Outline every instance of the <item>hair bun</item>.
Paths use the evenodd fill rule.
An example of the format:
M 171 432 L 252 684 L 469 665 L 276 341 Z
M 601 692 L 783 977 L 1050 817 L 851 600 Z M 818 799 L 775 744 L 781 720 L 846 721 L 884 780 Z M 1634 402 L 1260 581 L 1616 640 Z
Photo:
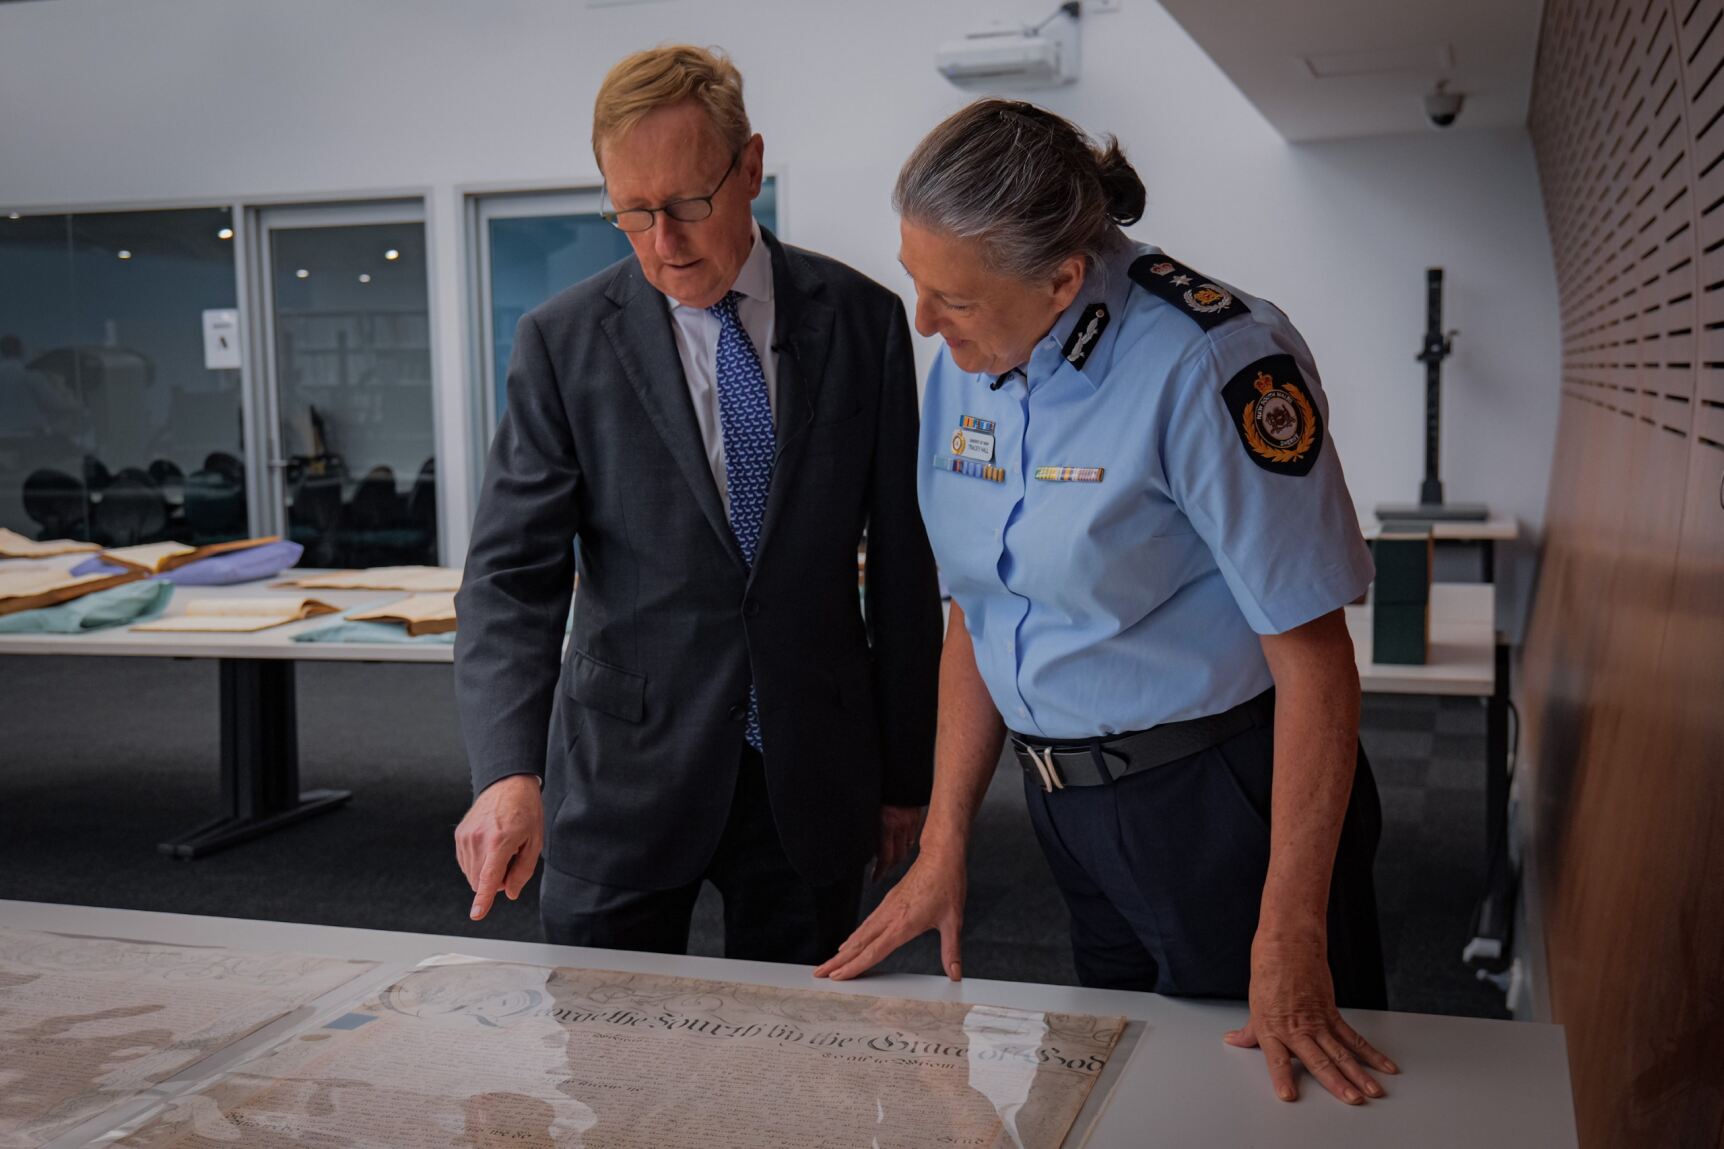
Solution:
M 1104 150 L 1096 156 L 1097 172 L 1103 191 L 1108 215 L 1119 226 L 1128 226 L 1137 222 L 1143 217 L 1147 199 L 1146 190 L 1140 178 L 1120 148 L 1117 138 L 1109 136 Z

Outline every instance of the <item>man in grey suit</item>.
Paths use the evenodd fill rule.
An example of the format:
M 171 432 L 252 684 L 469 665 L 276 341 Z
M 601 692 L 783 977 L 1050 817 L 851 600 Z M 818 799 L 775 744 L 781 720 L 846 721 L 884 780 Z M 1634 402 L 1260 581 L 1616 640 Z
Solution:
M 483 918 L 498 891 L 516 898 L 545 853 L 539 904 L 548 941 L 682 953 L 700 884 L 710 879 L 724 897 L 727 956 L 814 964 L 832 954 L 854 924 L 867 857 L 883 872 L 912 849 L 930 787 L 940 622 L 936 575 L 916 502 L 917 401 L 908 328 L 897 296 L 838 262 L 782 245 L 749 214 L 763 179 L 763 141 L 749 129 L 736 68 L 705 49 L 668 46 L 625 58 L 603 82 L 595 109 L 594 144 L 614 223 L 628 234 L 635 255 L 555 297 L 522 318 L 509 371 L 507 410 L 492 447 L 457 609 L 456 692 L 477 798 L 456 833 L 458 858 L 475 895 L 470 916 Z M 855 552 L 867 531 L 866 612 L 858 608 Z M 581 578 L 567 651 L 559 655 L 576 572 Z

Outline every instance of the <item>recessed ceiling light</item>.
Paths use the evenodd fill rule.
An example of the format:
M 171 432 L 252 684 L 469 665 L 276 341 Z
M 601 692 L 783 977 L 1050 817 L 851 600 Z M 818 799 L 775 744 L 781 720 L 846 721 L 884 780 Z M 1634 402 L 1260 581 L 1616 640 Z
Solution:
M 122 260 L 128 260 L 132 258 L 132 251 L 123 249 L 117 252 L 118 258 Z
M 368 273 L 362 273 L 358 275 L 358 281 L 363 284 L 370 283 L 372 278 Z
M 222 240 L 231 240 L 235 234 L 232 228 L 224 227 L 218 231 L 218 238 Z
M 384 254 L 384 258 L 390 261 L 394 261 L 400 259 L 400 252 L 396 249 L 389 249 Z
M 309 270 L 301 268 L 295 271 L 296 278 L 303 279 L 309 278 L 310 274 Z
M 17 220 L 21 218 L 21 213 L 16 212 L 12 212 L 7 216 L 11 220 Z

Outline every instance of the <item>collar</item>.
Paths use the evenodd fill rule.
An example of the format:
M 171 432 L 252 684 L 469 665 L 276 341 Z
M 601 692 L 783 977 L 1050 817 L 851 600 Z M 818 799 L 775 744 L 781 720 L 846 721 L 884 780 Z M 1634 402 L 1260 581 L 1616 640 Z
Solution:
M 1053 374 L 1066 359 L 1068 345 L 1081 364 L 1077 372 L 1097 389 L 1107 374 L 1130 290 L 1129 267 L 1138 254 L 1135 246 L 1121 235 L 1091 268 L 1078 297 L 1064 310 L 1046 337 L 1037 346 L 1027 367 L 1041 378 Z M 1105 308 L 1106 322 L 1097 322 L 1096 306 Z
M 758 221 L 751 220 L 752 245 L 750 252 L 732 284 L 730 289 L 748 298 L 769 303 L 775 298 L 770 250 L 762 237 Z M 674 313 L 679 310 L 702 311 L 706 309 L 688 307 L 665 295 L 670 311 Z

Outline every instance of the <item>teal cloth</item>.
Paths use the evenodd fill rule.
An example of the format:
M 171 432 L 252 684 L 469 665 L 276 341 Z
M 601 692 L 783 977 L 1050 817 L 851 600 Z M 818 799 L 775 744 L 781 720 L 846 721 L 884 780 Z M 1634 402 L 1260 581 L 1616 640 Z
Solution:
M 404 625 L 369 621 L 341 621 L 326 627 L 293 635 L 294 642 L 333 642 L 419 644 L 453 644 L 456 636 L 454 632 L 413 636 L 408 635 Z
M 161 581 L 146 580 L 127 583 L 53 606 L 0 615 L 0 633 L 36 633 L 75 634 L 135 623 L 157 615 L 166 608 L 174 592 L 173 584 Z

